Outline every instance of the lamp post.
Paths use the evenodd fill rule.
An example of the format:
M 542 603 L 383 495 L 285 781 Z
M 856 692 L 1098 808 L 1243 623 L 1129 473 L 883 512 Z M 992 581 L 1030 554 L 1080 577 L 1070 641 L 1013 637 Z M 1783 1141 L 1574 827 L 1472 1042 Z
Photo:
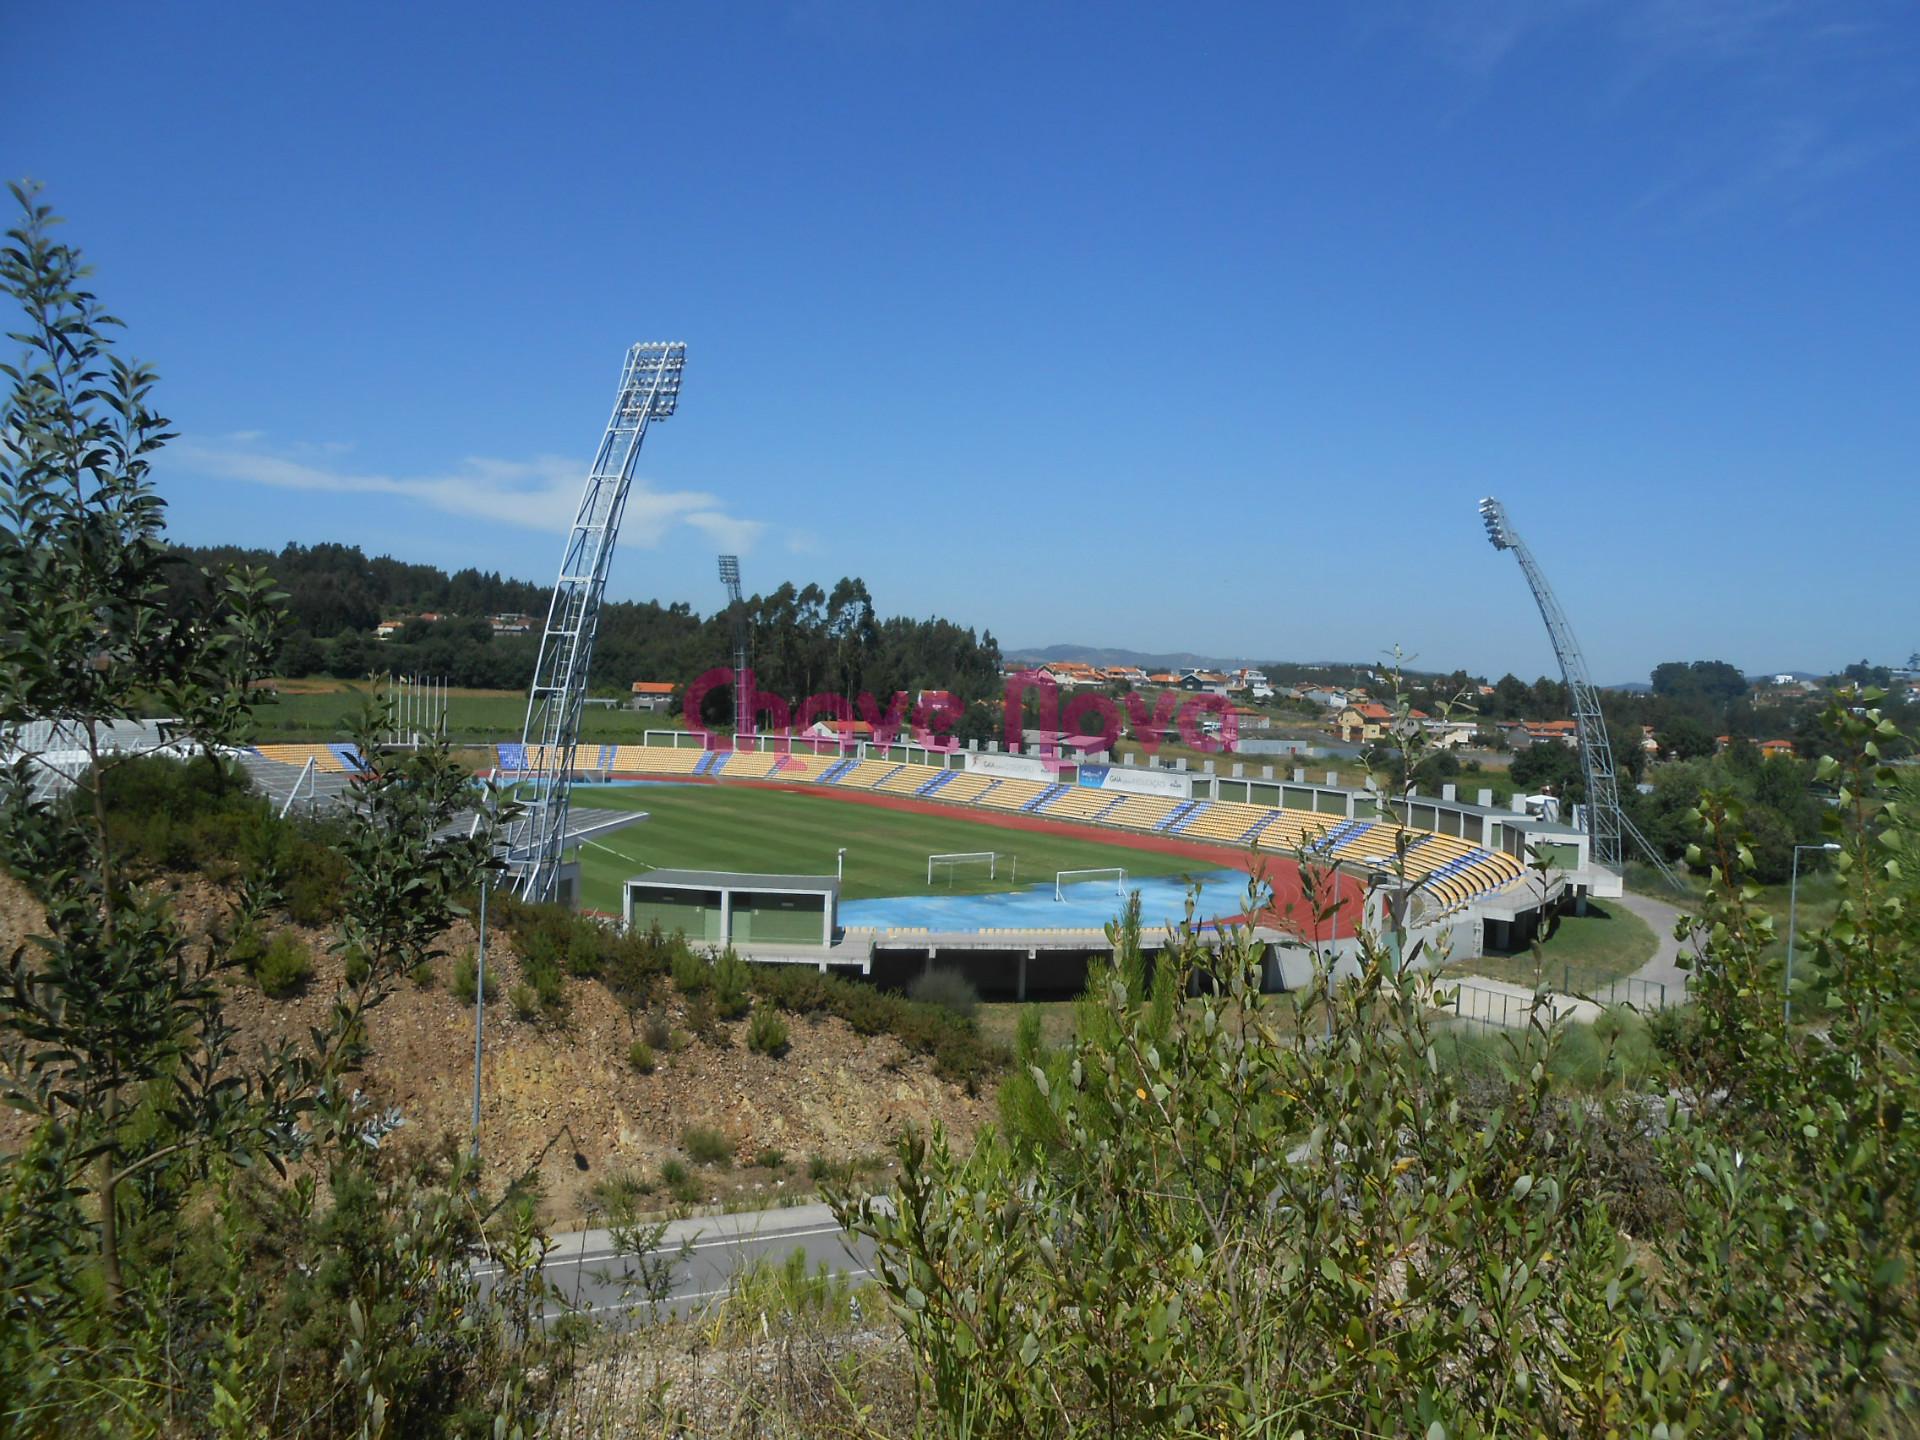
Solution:
M 844 879 L 844 857 L 847 852 L 847 847 L 842 847 L 837 850 L 836 863 L 836 879 Z
M 1797 890 L 1798 856 L 1803 851 L 1838 852 L 1842 847 L 1833 841 L 1820 844 L 1796 845 L 1793 851 L 1790 887 L 1790 903 L 1789 930 L 1785 966 L 1785 992 L 1783 1018 L 1785 1022 L 1791 1023 L 1791 990 L 1795 941 L 1797 929 Z

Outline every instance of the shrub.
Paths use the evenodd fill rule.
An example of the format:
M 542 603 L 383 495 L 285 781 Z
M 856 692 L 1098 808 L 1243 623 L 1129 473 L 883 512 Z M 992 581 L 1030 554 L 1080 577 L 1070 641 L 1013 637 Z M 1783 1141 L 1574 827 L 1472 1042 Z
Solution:
M 714 1040 L 717 1035 L 717 1024 L 715 1016 L 713 998 L 709 991 L 702 990 L 691 995 L 687 1001 L 687 1024 L 692 1033 L 703 1040 Z
M 438 977 L 436 969 L 431 961 L 422 961 L 411 973 L 411 978 L 415 985 L 422 989 L 430 989 L 437 983 Z
M 750 967 L 729 947 L 719 958 L 712 969 L 712 991 L 716 1012 L 721 1019 L 732 1020 L 746 1015 L 750 1006 L 749 992 L 751 981 Z
M 768 1147 L 756 1152 L 753 1163 L 757 1167 L 775 1171 L 784 1170 L 786 1163 L 786 1158 L 783 1152 L 775 1148 Z
M 313 974 L 313 962 L 307 946 L 291 931 L 280 931 L 266 946 L 256 961 L 253 973 L 264 993 L 275 998 L 287 996 L 302 988 Z
M 656 1050 L 666 1050 L 672 1048 L 672 1033 L 668 1019 L 664 1014 L 657 1013 L 648 1015 L 643 1025 L 642 1034 L 645 1041 Z
M 510 1003 L 517 1018 L 523 1021 L 531 1021 L 539 1015 L 541 1008 L 540 993 L 527 983 L 518 983 L 513 986 L 510 992 Z
M 950 970 L 932 970 L 913 980 L 908 992 L 913 1001 L 945 1009 L 964 1019 L 973 1020 L 981 1000 L 976 989 L 960 972 Z
M 718 1130 L 709 1127 L 689 1126 L 682 1133 L 682 1144 L 690 1158 L 697 1164 L 725 1168 L 731 1164 L 732 1147 L 726 1136 Z
M 755 1011 L 749 1025 L 747 1039 L 749 1050 L 777 1058 L 785 1053 L 789 1044 L 789 1034 L 787 1025 L 774 1010 L 763 1006 Z
M 450 987 L 451 994 L 463 1004 L 470 1005 L 474 1003 L 479 980 L 476 954 L 472 947 L 468 947 L 455 960 Z M 489 985 L 485 998 L 490 1003 L 495 997 L 497 982 Z
M 670 965 L 671 977 L 675 986 L 683 995 L 690 996 L 706 992 L 712 985 L 713 978 L 712 967 L 707 960 L 693 952 L 680 937 L 676 936 Z
M 629 1063 L 641 1074 L 652 1074 L 656 1068 L 656 1057 L 654 1049 L 643 1041 L 635 1041 L 630 1046 L 628 1052 Z
M 673 1199 L 682 1204 L 692 1204 L 701 1198 L 701 1186 L 681 1161 L 671 1159 L 663 1163 L 661 1173 L 663 1181 Z
M 972 1087 L 1005 1065 L 1009 1057 L 1003 1048 L 981 1037 L 974 1021 L 941 1005 L 927 1004 L 840 977 L 789 966 L 748 966 L 753 991 L 779 1008 L 793 1014 L 831 1013 L 865 1036 L 893 1032 L 911 1052 L 933 1058 L 936 1074 Z
M 344 970 L 346 983 L 357 986 L 364 983 L 371 974 L 371 964 L 363 950 L 353 946 L 346 952 Z

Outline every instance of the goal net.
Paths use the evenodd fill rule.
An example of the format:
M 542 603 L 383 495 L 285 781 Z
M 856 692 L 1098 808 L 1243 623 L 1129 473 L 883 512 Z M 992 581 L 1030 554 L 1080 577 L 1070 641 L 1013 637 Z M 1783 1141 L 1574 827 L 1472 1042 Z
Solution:
M 1116 895 L 1124 893 L 1126 881 L 1126 873 L 1122 867 L 1103 867 L 1097 868 L 1060 870 L 1056 872 L 1055 901 L 1064 901 L 1063 883 L 1081 883 L 1102 877 L 1112 877 L 1114 881 L 1114 891 Z M 1069 877 L 1082 877 L 1077 879 Z
M 953 852 L 927 855 L 927 885 L 932 886 L 937 872 L 945 876 L 948 884 L 952 884 L 958 867 L 965 865 L 986 865 L 989 880 L 997 879 L 997 864 L 999 857 L 997 852 Z

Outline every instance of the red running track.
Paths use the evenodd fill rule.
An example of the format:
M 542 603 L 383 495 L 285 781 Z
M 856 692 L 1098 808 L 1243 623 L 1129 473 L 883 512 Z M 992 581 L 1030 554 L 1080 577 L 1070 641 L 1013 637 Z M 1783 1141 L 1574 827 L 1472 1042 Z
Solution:
M 1304 899 L 1298 862 L 1284 857 L 1263 854 L 1258 862 L 1250 862 L 1246 852 L 1232 847 L 1086 825 L 1010 812 L 992 811 L 864 791 L 852 791 L 808 783 L 788 783 L 742 779 L 722 780 L 701 776 L 672 778 L 667 783 L 748 786 L 965 821 L 1000 828 L 1069 837 L 1116 847 L 1207 861 L 1210 868 L 1232 870 L 1248 875 L 1260 867 L 1273 891 L 1274 903 L 1258 917 L 1258 923 L 1306 937 L 1312 918 Z M 1364 886 L 1355 876 L 1334 872 L 1337 899 L 1328 918 L 1313 929 L 1311 938 L 1325 940 L 1351 936 L 1364 899 Z M 1210 918 L 1226 921 L 1245 920 L 1244 912 Z M 661 777 L 634 774 L 614 778 L 647 780 Z

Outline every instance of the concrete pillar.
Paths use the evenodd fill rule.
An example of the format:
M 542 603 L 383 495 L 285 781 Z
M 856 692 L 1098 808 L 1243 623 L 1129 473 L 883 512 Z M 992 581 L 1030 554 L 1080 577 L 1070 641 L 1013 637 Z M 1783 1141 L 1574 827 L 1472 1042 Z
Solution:
M 1441 793 L 1441 797 L 1444 801 L 1451 802 L 1455 801 L 1456 797 L 1456 785 L 1453 783 L 1443 783 Z
M 1489 788 L 1481 788 L 1478 792 L 1477 804 L 1483 808 L 1493 808 L 1493 791 Z
M 1203 772 L 1208 775 L 1215 774 L 1215 762 L 1211 760 L 1202 761 L 1203 767 Z
M 1326 774 L 1326 784 L 1330 787 L 1337 787 L 1339 783 L 1339 775 L 1338 771 L 1328 771 Z
M 1262 767 L 1261 774 L 1261 778 L 1268 780 L 1273 780 L 1275 771 L 1273 766 L 1269 764 Z
M 1241 778 L 1244 773 L 1244 765 L 1239 762 L 1234 762 L 1231 767 L 1230 774 L 1232 778 Z
M 1292 780 L 1296 783 L 1305 783 L 1306 779 L 1306 771 L 1304 767 L 1294 767 Z
M 1523 794 L 1517 793 L 1510 798 L 1510 812 L 1523 815 L 1527 813 L 1525 798 Z

